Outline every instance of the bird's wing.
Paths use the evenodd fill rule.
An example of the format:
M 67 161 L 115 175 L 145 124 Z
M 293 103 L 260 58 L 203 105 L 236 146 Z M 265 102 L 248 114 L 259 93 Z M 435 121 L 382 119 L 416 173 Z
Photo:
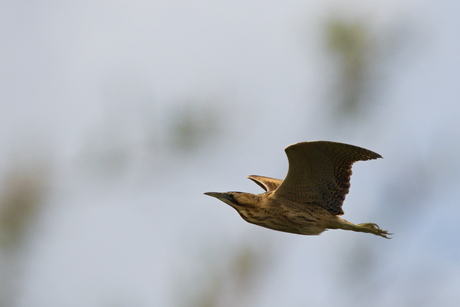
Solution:
M 289 169 L 286 178 L 274 193 L 274 198 L 284 198 L 298 203 L 319 205 L 334 215 L 338 215 L 343 214 L 342 205 L 350 187 L 351 167 L 354 162 L 372 159 L 381 158 L 379 154 L 366 149 L 346 144 L 326 141 L 312 141 L 290 145 L 285 149 L 289 162 Z
M 265 191 L 270 192 L 276 189 L 280 186 L 283 181 L 279 179 L 268 177 L 253 175 L 251 175 L 247 177 L 256 183 L 265 190 Z

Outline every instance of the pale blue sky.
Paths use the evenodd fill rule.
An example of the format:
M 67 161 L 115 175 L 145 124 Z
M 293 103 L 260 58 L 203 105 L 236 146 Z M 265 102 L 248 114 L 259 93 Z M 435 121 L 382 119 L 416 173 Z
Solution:
M 217 263 L 243 242 L 251 246 L 269 247 L 274 259 L 248 306 L 357 306 L 457 306 L 460 302 L 460 234 L 457 229 L 459 180 L 460 45 L 457 1 L 388 1 L 378 4 L 368 1 L 199 1 L 67 1 L 43 3 L 3 2 L 0 8 L 0 164 L 3 170 L 11 163 L 34 155 L 49 156 L 53 170 L 51 195 L 30 239 L 18 306 L 173 306 L 181 289 L 199 289 L 207 263 Z M 296 236 L 262 229 L 245 223 L 231 208 L 201 194 L 207 191 L 239 190 L 259 193 L 261 189 L 245 178 L 250 173 L 283 178 L 288 165 L 282 148 L 294 142 L 325 139 L 357 144 L 382 154 L 385 159 L 355 165 L 351 192 L 344 205 L 346 219 L 356 223 L 373 221 L 395 233 L 393 241 L 344 231 L 329 231 L 318 237 Z M 372 33 L 409 38 L 383 65 L 383 84 L 378 107 L 360 124 L 342 130 L 328 121 L 324 105 L 331 73 L 320 35 L 324 19 L 334 14 L 352 20 L 356 17 L 368 20 Z M 183 154 L 167 144 L 172 116 L 187 100 L 210 102 L 219 129 L 194 150 Z M 347 261 L 359 261 L 363 246 L 370 250 L 372 268 L 365 284 L 346 280 Z

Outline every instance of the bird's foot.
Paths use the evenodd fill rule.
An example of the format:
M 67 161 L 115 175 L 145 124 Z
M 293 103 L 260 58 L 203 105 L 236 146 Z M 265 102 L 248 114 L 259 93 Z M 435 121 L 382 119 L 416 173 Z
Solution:
M 373 234 L 389 239 L 391 239 L 390 235 L 392 235 L 393 234 L 388 232 L 388 231 L 380 229 L 378 225 L 374 223 L 364 223 L 356 225 L 361 228 L 365 228 L 366 229 L 365 232 L 373 233 Z

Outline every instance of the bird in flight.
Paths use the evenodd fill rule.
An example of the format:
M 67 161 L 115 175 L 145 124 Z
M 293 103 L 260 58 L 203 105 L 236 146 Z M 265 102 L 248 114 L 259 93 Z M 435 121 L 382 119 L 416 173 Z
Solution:
M 284 180 L 254 175 L 247 177 L 264 189 L 265 193 L 255 194 L 240 192 L 227 192 L 223 193 L 209 192 L 203 194 L 215 197 L 234 208 L 247 222 L 271 229 L 290 233 L 306 235 L 318 235 L 328 229 L 341 229 L 374 234 L 388 239 L 391 234 L 379 228 L 377 224 L 373 223 L 354 224 L 338 216 L 343 214 L 342 205 L 350 187 L 351 167 L 354 162 L 382 158 L 379 154 L 363 148 L 342 143 L 323 141 L 310 141 L 290 145 L 285 150 L 289 163 L 288 173 Z

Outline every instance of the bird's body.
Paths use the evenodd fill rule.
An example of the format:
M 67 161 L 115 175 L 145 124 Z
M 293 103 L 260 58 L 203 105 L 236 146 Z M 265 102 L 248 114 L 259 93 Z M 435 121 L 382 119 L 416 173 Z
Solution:
M 296 233 L 296 234 L 317 235 L 324 231 L 329 225 L 320 217 L 332 215 L 324 209 L 318 206 L 301 206 L 289 200 L 278 201 L 272 197 L 273 192 L 267 192 L 258 197 L 257 207 L 240 208 L 239 213 L 243 219 L 249 222 L 260 226 L 285 232 Z M 235 197 L 236 200 L 241 197 Z
M 236 209 L 243 219 L 250 223 L 279 231 L 307 235 L 318 235 L 327 229 L 343 229 L 371 233 L 387 238 L 388 232 L 380 229 L 376 224 L 370 223 L 355 225 L 338 216 L 343 214 L 342 205 L 350 186 L 351 166 L 356 161 L 382 158 L 378 154 L 363 148 L 341 143 L 322 141 L 296 143 L 285 148 L 289 161 L 289 170 L 285 180 L 253 175 L 248 177 L 267 191 L 261 194 L 255 194 L 239 192 L 229 192 L 223 193 L 209 192 L 205 194 L 219 199 Z

